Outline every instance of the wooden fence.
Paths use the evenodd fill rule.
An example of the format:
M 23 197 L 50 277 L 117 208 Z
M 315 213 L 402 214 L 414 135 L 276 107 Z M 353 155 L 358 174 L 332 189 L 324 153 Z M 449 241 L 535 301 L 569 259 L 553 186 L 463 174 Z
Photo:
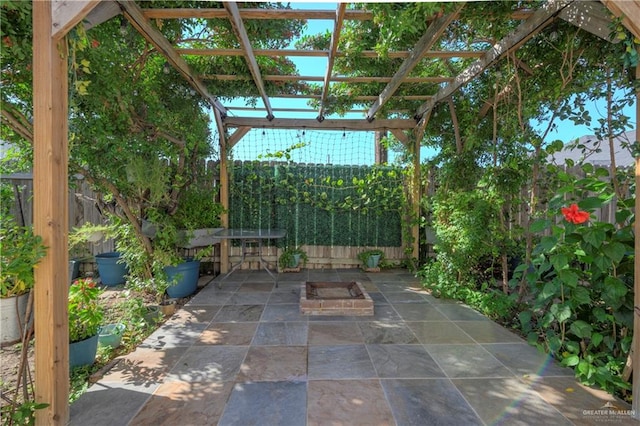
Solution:
M 101 224 L 106 222 L 97 207 L 95 194 L 83 179 L 74 179 L 69 192 L 69 228 L 79 227 L 86 223 Z M 356 255 L 365 248 L 360 247 L 338 246 L 303 246 L 309 258 L 307 265 L 309 269 L 334 268 L 348 268 L 357 267 L 360 263 Z M 32 201 L 33 187 L 33 180 L 31 174 L 13 174 L 15 175 L 2 176 L 2 180 L 10 183 L 14 190 L 16 202 L 10 209 L 19 222 L 31 226 L 33 219 L 33 205 Z M 615 223 L 616 200 L 595 212 L 595 216 L 599 220 Z M 404 258 L 404 251 L 402 247 L 380 247 L 385 253 L 385 258 L 392 262 L 401 262 Z M 107 252 L 114 250 L 114 244 L 112 240 L 100 241 L 88 247 L 91 255 Z M 524 204 L 513 219 L 513 226 L 524 225 L 529 218 L 529 212 Z M 427 241 L 425 249 L 427 257 L 433 255 L 432 250 L 435 238 L 434 233 L 428 227 L 424 231 Z M 219 271 L 220 251 L 217 247 L 212 257 L 203 260 L 212 264 L 210 267 L 214 273 Z M 435 190 L 433 175 L 430 171 L 423 196 L 432 196 Z M 230 260 L 232 264 L 239 261 L 241 256 L 240 247 L 230 246 Z M 265 258 L 273 263 L 277 261 L 276 247 L 267 247 L 265 251 Z M 585 177 L 585 173 L 578 166 L 571 168 L 565 168 L 564 171 L 580 178 Z M 259 269 L 258 262 L 248 261 L 241 267 L 244 269 Z M 529 192 L 530 188 L 523 188 L 521 196 L 526 197 Z M 629 184 L 625 182 L 623 187 L 630 195 Z M 92 270 L 93 264 L 85 265 L 84 270 Z M 212 162 L 206 166 L 213 168 L 218 165 Z M 196 253 L 192 250 L 190 254 Z

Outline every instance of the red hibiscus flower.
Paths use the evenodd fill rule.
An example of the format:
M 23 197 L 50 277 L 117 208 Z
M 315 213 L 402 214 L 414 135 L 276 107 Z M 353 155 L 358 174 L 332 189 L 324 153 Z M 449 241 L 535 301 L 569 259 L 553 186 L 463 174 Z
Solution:
M 567 221 L 576 224 L 580 224 L 585 222 L 589 220 L 590 216 L 589 212 L 579 210 L 578 205 L 574 203 L 569 206 L 568 208 L 566 207 L 561 208 L 561 211 Z

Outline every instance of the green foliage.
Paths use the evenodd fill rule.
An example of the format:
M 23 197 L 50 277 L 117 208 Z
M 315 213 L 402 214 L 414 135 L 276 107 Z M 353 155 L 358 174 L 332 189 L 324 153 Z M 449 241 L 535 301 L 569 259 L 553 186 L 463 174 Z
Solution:
M 400 168 L 379 166 L 369 167 L 282 164 L 278 163 L 273 165 L 256 162 L 245 162 L 234 167 L 230 185 L 230 226 L 249 228 L 282 228 L 287 230 L 288 235 L 293 236 L 295 245 L 400 246 L 402 206 L 406 205 L 403 187 L 404 172 Z
M 207 228 L 215 228 L 220 226 L 220 216 L 224 211 L 222 204 L 214 201 L 218 191 L 209 185 L 198 186 L 192 185 L 183 192 L 179 201 L 180 206 L 175 215 L 176 228 L 189 230 Z
M 41 237 L 33 234 L 33 227 L 18 226 L 14 218 L 3 214 L 0 219 L 0 299 L 24 294 L 34 286 L 34 274 L 33 269 L 46 254 L 46 250 Z
M 372 249 L 370 250 L 366 250 L 358 253 L 358 258 L 362 263 L 365 268 L 368 267 L 369 263 L 369 259 L 373 256 L 379 256 L 378 263 L 382 262 L 384 259 L 384 253 L 382 250 L 378 249 Z
M 69 328 L 69 343 L 78 342 L 98 334 L 99 329 L 102 324 L 104 313 L 104 308 L 100 300 L 100 296 L 103 290 L 95 284 L 94 280 L 88 279 L 77 279 L 69 288 L 68 308 Z
M 506 324 L 510 323 L 514 315 L 517 305 L 512 297 L 496 290 L 486 283 L 479 286 L 474 280 L 470 279 L 462 281 L 441 262 L 437 260 L 424 264 L 417 274 L 421 277 L 423 286 L 429 290 L 433 296 L 438 298 L 459 300 L 474 308 L 488 317 Z
M 34 401 L 26 401 L 16 406 L 12 405 L 4 405 L 1 410 L 2 416 L 2 426 L 21 425 L 31 426 L 35 425 L 35 410 L 46 408 L 50 405 L 46 403 L 37 403 Z
M 307 264 L 308 258 L 307 252 L 297 246 L 292 248 L 285 248 L 282 252 L 279 257 L 279 264 L 281 268 L 295 267 L 299 265 L 296 262 L 296 254 L 299 259 L 302 262 L 303 266 Z
M 496 231 L 497 225 L 498 206 L 496 202 L 488 197 L 486 191 L 477 190 L 468 192 L 449 192 L 436 195 L 433 201 L 434 226 L 438 240 L 435 248 L 438 253 L 438 258 L 451 270 L 466 276 L 474 269 L 482 257 L 493 254 L 494 246 L 498 235 Z
M 566 196 L 573 194 L 577 199 L 579 208 L 589 211 L 606 206 L 611 202 L 611 189 L 608 184 L 602 185 L 601 175 L 595 170 L 592 175 L 568 184 L 550 202 L 549 217 L 539 219 L 531 229 L 543 232 L 534 251 L 531 265 L 521 265 L 514 276 L 513 285 L 522 279 L 527 281 L 531 294 L 531 306 L 519 315 L 522 331 L 529 336 L 529 340 L 555 355 L 565 365 L 575 368 L 577 376 L 584 382 L 591 385 L 595 384 L 610 392 L 630 387 L 620 376 L 630 349 L 633 323 L 633 256 L 634 238 L 631 222 L 621 221 L 617 226 L 596 220 L 581 224 L 574 224 L 557 218 Z M 618 217 L 630 218 L 633 205 L 632 201 L 618 200 Z

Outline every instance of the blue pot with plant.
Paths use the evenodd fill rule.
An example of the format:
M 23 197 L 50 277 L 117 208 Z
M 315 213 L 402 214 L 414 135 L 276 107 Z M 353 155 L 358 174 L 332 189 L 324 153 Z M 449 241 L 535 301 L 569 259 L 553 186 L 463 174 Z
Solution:
M 199 277 L 200 261 L 198 260 L 189 260 L 175 266 L 168 266 L 163 269 L 167 277 L 169 284 L 166 291 L 170 298 L 181 298 L 191 296 L 196 290 Z
M 103 285 L 109 286 L 113 286 L 126 283 L 125 277 L 127 273 L 127 267 L 119 252 L 107 252 L 95 256 L 99 274 Z

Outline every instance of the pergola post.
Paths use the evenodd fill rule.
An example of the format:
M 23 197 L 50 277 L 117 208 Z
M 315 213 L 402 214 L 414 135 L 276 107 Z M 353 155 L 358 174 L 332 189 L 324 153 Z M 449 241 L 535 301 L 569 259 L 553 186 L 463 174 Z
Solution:
M 632 393 L 633 397 L 632 406 L 634 418 L 640 419 L 640 378 L 640 278 L 640 219 L 640 156 L 635 156 L 635 181 L 636 187 L 635 194 L 634 251 L 635 255 L 634 260 L 634 327 L 632 354 L 633 382 L 632 385 Z M 636 141 L 640 140 L 640 86 L 636 86 Z M 636 65 L 636 82 L 640 82 L 640 64 Z M 640 55 L 640 48 L 638 52 Z
M 47 408 L 36 411 L 36 424 L 41 425 L 63 425 L 68 422 L 69 414 L 68 398 L 69 394 L 68 325 L 67 311 L 68 295 L 68 153 L 68 105 L 67 44 L 64 38 L 57 40 L 52 37 L 53 19 L 51 1 L 33 1 L 34 147 L 34 232 L 43 238 L 48 252 L 35 269 L 34 304 L 36 345 L 35 355 L 35 396 L 37 402 L 49 404 Z
M 420 234 L 419 224 L 420 212 L 420 202 L 421 162 L 420 158 L 422 133 L 414 130 L 412 133 L 414 137 L 413 140 L 413 149 L 414 153 L 413 158 L 413 165 L 414 171 L 412 193 L 412 202 L 413 218 L 415 222 L 412 227 L 413 247 L 413 257 L 419 260 Z
M 224 126 L 222 122 L 222 118 L 220 113 L 217 109 L 213 108 L 214 115 L 219 135 L 219 157 L 220 161 L 219 165 L 220 183 L 220 202 L 224 210 L 220 217 L 221 221 L 221 225 L 224 229 L 229 227 L 229 186 L 227 150 L 227 143 Z M 229 240 L 223 239 L 220 244 L 220 273 L 225 273 L 229 271 Z

